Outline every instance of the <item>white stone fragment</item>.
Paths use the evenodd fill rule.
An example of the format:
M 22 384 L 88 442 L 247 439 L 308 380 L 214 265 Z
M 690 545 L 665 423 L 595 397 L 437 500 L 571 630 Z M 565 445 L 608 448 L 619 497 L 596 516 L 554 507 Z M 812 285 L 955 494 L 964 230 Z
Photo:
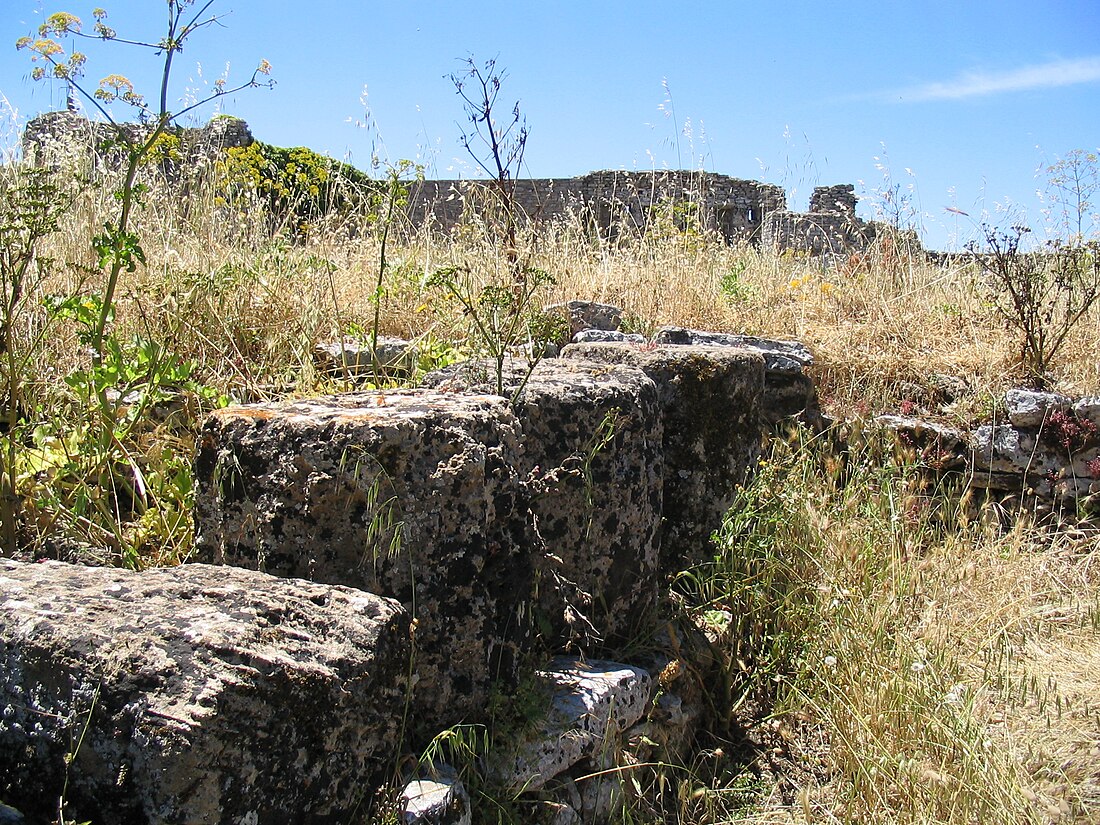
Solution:
M 1040 427 L 1052 412 L 1071 408 L 1072 403 L 1071 399 L 1061 394 L 1018 389 L 1007 390 L 1005 398 L 1010 422 L 1015 427 Z
M 621 733 L 640 719 L 649 707 L 653 678 L 645 670 L 618 663 L 557 656 L 539 676 L 554 687 L 549 711 L 541 730 L 519 747 L 513 760 L 504 766 L 502 779 L 513 789 L 536 790 L 576 763 L 606 748 L 615 748 Z

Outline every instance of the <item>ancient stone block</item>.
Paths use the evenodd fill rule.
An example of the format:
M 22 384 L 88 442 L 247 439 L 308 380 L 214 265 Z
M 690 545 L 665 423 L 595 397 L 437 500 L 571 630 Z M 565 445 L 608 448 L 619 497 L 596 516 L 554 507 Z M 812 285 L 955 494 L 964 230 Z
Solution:
M 1026 428 L 1037 428 L 1042 426 L 1050 414 L 1056 411 L 1069 409 L 1072 405 L 1072 400 L 1066 396 L 1057 393 L 1039 392 L 1022 389 L 1010 389 L 1004 394 L 1010 423 L 1015 427 Z
M 369 342 L 335 342 L 319 344 L 314 351 L 314 362 L 319 370 L 337 377 L 354 379 L 359 378 L 371 378 L 376 375 L 384 377 L 407 377 L 415 371 L 419 356 L 414 346 L 407 340 L 379 335 L 376 352 Z
M 516 790 L 535 791 L 576 763 L 602 752 L 614 753 L 619 745 L 618 737 L 641 718 L 648 708 L 653 688 L 653 679 L 645 670 L 613 662 L 557 657 L 538 675 L 552 690 L 547 716 L 537 731 L 518 746 L 514 755 L 501 756 L 494 770 L 506 786 Z
M 736 498 L 736 492 L 759 457 L 762 435 L 764 360 L 761 354 L 732 347 L 685 346 L 639 347 L 623 344 L 586 344 L 568 346 L 562 357 L 630 365 L 638 368 L 656 383 L 664 425 L 664 493 L 660 567 L 664 574 L 674 573 L 711 556 L 710 537 Z
M 552 305 L 545 308 L 547 314 L 555 312 L 564 313 L 569 323 L 570 331 L 570 339 L 585 330 L 591 330 L 611 332 L 618 331 L 622 321 L 622 309 L 612 305 L 589 301 L 570 301 L 565 304 Z
M 874 418 L 872 426 L 890 431 L 902 447 L 910 449 L 913 453 L 913 459 L 925 466 L 940 472 L 966 469 L 970 448 L 966 434 L 957 429 L 917 417 L 893 415 L 884 415 Z
M 625 333 L 618 331 L 609 331 L 594 329 L 581 330 L 573 336 L 573 343 L 629 343 L 639 345 L 647 344 L 647 339 L 639 333 Z
M 409 782 L 401 792 L 401 820 L 404 825 L 471 825 L 471 803 L 468 791 L 454 770 L 448 766 L 441 766 L 421 778 Z
M 408 615 L 396 602 L 352 589 L 266 576 L 257 572 L 196 564 L 140 573 L 51 562 L 33 565 L 0 559 L 0 794 L 35 822 L 55 821 L 61 791 L 70 805 L 66 819 L 112 823 L 348 822 L 352 811 L 370 794 L 396 752 L 410 656 Z
M 1057 471 L 1061 463 L 1059 457 L 1041 443 L 1034 432 L 1022 431 L 1010 425 L 984 425 L 977 428 L 972 435 L 972 465 L 977 473 L 988 472 L 1040 476 Z
M 659 345 L 728 346 L 759 353 L 764 358 L 765 372 L 762 408 L 763 420 L 771 425 L 786 419 L 799 415 L 810 426 L 818 426 L 820 414 L 815 384 L 807 371 L 815 362 L 811 352 L 802 342 L 765 339 L 753 336 L 694 330 L 676 327 L 664 327 L 654 336 L 654 342 Z
M 1100 397 L 1092 396 L 1079 399 L 1073 406 L 1073 413 L 1080 419 L 1086 419 L 1090 421 L 1095 425 L 1100 426 Z
M 600 643 L 627 640 L 655 609 L 659 580 L 657 569 L 663 491 L 662 416 L 655 384 L 640 369 L 575 360 L 543 359 L 528 376 L 526 363 L 512 360 L 505 365 L 504 392 L 508 397 L 519 391 L 514 405 L 523 436 L 523 450 L 518 467 L 529 492 L 529 543 L 535 550 L 538 620 L 546 641 L 556 644 L 574 640 L 590 651 Z M 485 392 L 496 386 L 491 362 L 480 361 L 454 365 L 424 377 L 427 385 Z
M 213 414 L 200 434 L 196 464 L 196 557 L 199 561 L 248 567 L 279 575 L 354 586 L 396 597 L 415 616 L 416 666 L 420 679 L 413 696 L 418 721 L 437 727 L 483 717 L 492 681 L 510 678 L 527 631 L 533 579 L 530 551 L 514 513 L 523 512 L 516 470 L 520 430 L 509 404 L 502 398 L 427 392 L 394 391 L 382 393 L 353 393 L 296 402 L 228 408 Z

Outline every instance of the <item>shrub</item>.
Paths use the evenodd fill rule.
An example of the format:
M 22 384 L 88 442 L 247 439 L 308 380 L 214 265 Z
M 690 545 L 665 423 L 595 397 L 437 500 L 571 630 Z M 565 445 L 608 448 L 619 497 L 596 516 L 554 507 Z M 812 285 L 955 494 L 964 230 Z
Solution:
M 1008 233 L 985 227 L 985 248 L 981 253 L 972 245 L 971 250 L 975 260 L 986 277 L 986 285 L 993 305 L 1009 326 L 1022 336 L 1020 358 L 1029 379 L 1036 387 L 1043 387 L 1048 383 L 1050 366 L 1074 325 L 1085 315 L 1100 296 L 1100 242 L 1085 243 L 1078 239 L 1069 242 L 1052 241 L 1039 250 L 1027 251 L 1020 246 L 1030 231 L 1027 227 L 1015 226 Z
M 281 148 L 257 141 L 246 147 L 231 147 L 219 166 L 224 190 L 223 201 L 231 204 L 243 197 L 256 196 L 264 203 L 270 216 L 282 226 L 289 224 L 295 234 L 305 234 L 312 223 L 325 216 L 336 214 L 347 217 L 363 204 L 363 191 L 372 191 L 377 185 L 368 176 L 351 165 L 330 159 L 306 148 Z

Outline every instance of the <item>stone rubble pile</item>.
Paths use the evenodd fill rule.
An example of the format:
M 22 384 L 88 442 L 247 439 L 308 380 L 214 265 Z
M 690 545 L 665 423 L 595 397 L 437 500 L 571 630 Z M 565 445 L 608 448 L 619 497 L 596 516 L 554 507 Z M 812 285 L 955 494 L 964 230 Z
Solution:
M 913 449 L 923 466 L 939 474 L 955 474 L 968 488 L 984 490 L 1011 509 L 1026 508 L 1041 516 L 1057 510 L 1093 514 L 1100 513 L 1100 398 L 1073 399 L 1062 394 L 1016 389 L 1007 391 L 1005 401 L 1007 421 L 995 422 L 966 431 L 907 416 L 880 416 L 877 425 L 894 433 L 903 446 Z

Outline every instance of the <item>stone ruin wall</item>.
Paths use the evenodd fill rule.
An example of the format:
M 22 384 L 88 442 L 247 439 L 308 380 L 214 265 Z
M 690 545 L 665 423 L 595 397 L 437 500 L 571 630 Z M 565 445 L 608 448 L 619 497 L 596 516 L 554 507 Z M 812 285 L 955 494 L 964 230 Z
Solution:
M 77 112 L 59 111 L 39 115 L 27 124 L 22 137 L 23 157 L 40 166 L 55 162 L 59 145 L 65 151 L 78 147 L 93 157 L 104 158 L 109 162 L 117 162 L 122 156 L 110 148 L 117 140 L 117 130 L 110 124 L 92 121 Z M 224 116 L 213 118 L 206 126 L 199 128 L 171 128 L 167 132 L 179 138 L 179 159 L 161 166 L 170 177 L 187 167 L 209 162 L 228 149 L 250 146 L 255 140 L 247 123 L 239 118 Z M 127 123 L 120 125 L 128 140 L 135 140 L 150 127 L 143 124 Z
M 601 236 L 613 240 L 621 233 L 644 230 L 655 211 L 676 203 L 697 205 L 700 228 L 716 232 L 728 243 L 749 243 L 778 251 L 795 250 L 816 255 L 864 250 L 876 237 L 875 225 L 856 217 L 857 198 L 852 184 L 814 188 L 808 213 L 788 211 L 784 191 L 779 186 L 707 172 L 672 171 L 632 172 L 611 170 L 567 179 L 529 179 L 516 181 L 516 201 L 526 218 L 547 223 L 573 217 L 594 228 Z M 477 199 L 491 185 L 483 181 L 434 181 L 417 183 L 410 196 L 409 217 L 415 226 L 428 220 L 441 230 L 450 230 L 462 220 L 464 205 Z
M 562 179 L 524 179 L 516 182 L 516 202 L 527 219 L 545 223 L 575 217 L 599 231 L 604 237 L 613 238 L 622 232 L 643 230 L 655 211 L 671 203 L 699 204 L 697 217 L 703 229 L 717 232 L 729 242 L 758 239 L 767 215 L 772 211 L 785 209 L 786 199 L 782 189 L 774 185 L 712 173 L 683 171 L 628 172 L 624 171 L 597 171 L 579 177 Z M 415 224 L 431 219 L 439 229 L 450 229 L 461 219 L 464 201 L 489 184 L 483 181 L 425 181 L 415 186 L 410 199 L 410 218 Z
M 790 341 L 773 349 L 741 336 L 705 337 L 670 328 L 650 346 L 580 344 L 541 362 L 514 402 L 483 391 L 486 372 L 447 372 L 418 390 L 391 390 L 231 408 L 214 413 L 200 433 L 196 463 L 196 552 L 190 563 L 149 574 L 0 560 L 0 586 L 19 597 L 0 603 L 0 708 L 10 708 L 0 729 L 0 798 L 36 815 L 62 777 L 40 765 L 63 765 L 75 719 L 89 728 L 68 798 L 101 821 L 153 822 L 337 821 L 376 787 L 401 742 L 399 726 L 419 743 L 450 724 L 485 722 L 494 683 L 515 681 L 537 628 L 545 644 L 597 653 L 634 638 L 656 615 L 660 583 L 671 573 L 710 557 L 710 538 L 757 459 L 767 420 L 815 407 L 806 349 Z M 651 708 L 656 679 L 637 668 L 635 708 Z M 403 541 L 394 549 L 385 540 L 399 522 Z M 523 375 L 507 375 L 509 395 Z
M 816 187 L 812 193 L 808 212 L 802 213 L 779 210 L 770 213 L 763 229 L 760 242 L 763 247 L 777 251 L 796 250 L 818 255 L 839 254 L 865 250 L 874 240 L 877 234 L 876 225 L 856 217 L 857 198 L 852 183 L 825 187 Z
M 875 225 L 855 216 L 857 198 L 851 183 L 814 189 L 807 213 L 788 211 L 785 192 L 780 186 L 703 171 L 624 171 L 606 170 L 571 178 L 516 180 L 516 202 L 526 218 L 548 223 L 575 217 L 607 239 L 645 229 L 655 211 L 673 204 L 693 204 L 699 210 L 690 216 L 704 230 L 717 232 L 727 243 L 747 242 L 777 251 L 792 250 L 818 255 L 863 251 L 876 237 Z M 414 227 L 429 221 L 438 229 L 448 232 L 459 224 L 467 207 L 482 213 L 490 206 L 487 181 L 427 180 L 412 184 L 407 215 Z M 111 125 L 90 121 L 77 112 L 64 111 L 42 114 L 27 124 L 23 138 L 23 156 L 43 165 L 49 157 L 52 147 L 75 140 L 100 156 L 115 137 Z M 180 140 L 179 159 L 162 163 L 163 171 L 173 177 L 188 166 L 210 161 L 226 149 L 249 146 L 255 141 L 246 121 L 231 117 L 217 117 L 204 127 L 172 129 Z M 143 126 L 127 123 L 123 126 L 133 138 Z

